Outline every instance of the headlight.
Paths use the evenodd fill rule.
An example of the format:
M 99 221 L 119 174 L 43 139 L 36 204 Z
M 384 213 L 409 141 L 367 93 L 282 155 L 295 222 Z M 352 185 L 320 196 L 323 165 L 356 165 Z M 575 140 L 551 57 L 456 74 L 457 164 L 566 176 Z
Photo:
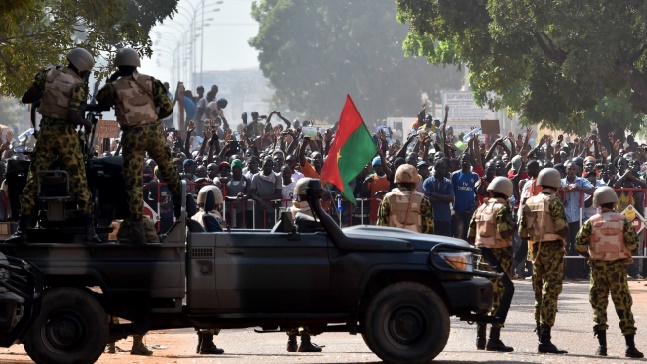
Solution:
M 443 258 L 446 263 L 457 270 L 472 272 L 473 270 L 473 257 L 472 253 L 468 252 L 439 252 L 438 255 Z

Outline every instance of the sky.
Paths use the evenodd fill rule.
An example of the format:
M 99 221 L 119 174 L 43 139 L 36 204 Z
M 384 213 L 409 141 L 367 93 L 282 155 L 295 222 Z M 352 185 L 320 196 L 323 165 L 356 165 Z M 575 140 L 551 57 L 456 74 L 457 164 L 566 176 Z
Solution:
M 204 40 L 204 57 L 202 63 L 203 71 L 242 69 L 258 69 L 258 52 L 248 44 L 248 40 L 257 34 L 258 24 L 250 16 L 252 0 L 208 0 L 204 0 L 205 12 L 206 36 Z M 152 75 L 159 79 L 171 81 L 176 78 L 178 69 L 173 67 L 173 58 L 178 59 L 172 55 L 181 41 L 180 48 L 188 59 L 190 55 L 189 48 L 190 34 L 182 30 L 189 30 L 191 25 L 189 20 L 194 18 L 194 12 L 191 7 L 197 10 L 196 21 L 192 23 L 196 27 L 195 32 L 199 34 L 202 23 L 202 18 L 200 8 L 201 0 L 178 0 L 178 12 L 173 19 L 166 19 L 163 24 L 154 27 L 150 34 L 153 42 L 153 55 L 150 59 L 146 58 L 142 59 L 142 72 Z M 200 71 L 202 39 L 198 37 L 195 43 L 195 53 L 196 70 Z M 183 70 L 188 70 L 188 64 Z M 186 74 L 180 78 L 186 79 Z M 221 1 L 223 4 L 215 4 Z

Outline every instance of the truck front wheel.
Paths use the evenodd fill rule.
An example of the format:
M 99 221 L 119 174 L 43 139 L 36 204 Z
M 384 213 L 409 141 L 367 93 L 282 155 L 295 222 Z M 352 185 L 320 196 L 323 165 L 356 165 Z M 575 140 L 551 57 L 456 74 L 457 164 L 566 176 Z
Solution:
M 24 341 L 25 350 L 32 360 L 37 363 L 58 364 L 58 363 L 75 364 L 95 363 L 103 351 L 107 342 L 108 332 L 108 318 L 99 302 L 90 294 L 79 289 L 66 287 L 49 289 L 43 295 L 41 311 L 29 330 Z
M 434 358 L 445 348 L 449 335 L 450 325 L 448 312 L 442 299 L 430 288 L 422 284 L 411 282 L 399 282 L 386 287 L 380 291 L 373 297 L 366 310 L 361 326 L 363 339 L 369 348 L 384 361 L 391 362 L 425 363 L 430 361 Z

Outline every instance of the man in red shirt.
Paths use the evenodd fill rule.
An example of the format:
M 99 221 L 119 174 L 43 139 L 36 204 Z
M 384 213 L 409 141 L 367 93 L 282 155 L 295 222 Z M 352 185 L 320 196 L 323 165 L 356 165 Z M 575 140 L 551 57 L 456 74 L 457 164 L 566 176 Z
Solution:
M 391 171 L 384 162 L 381 155 L 374 158 L 372 162 L 372 165 L 374 173 L 366 178 L 362 186 L 362 193 L 372 199 L 375 198 L 375 193 L 382 191 L 388 192 L 390 189 L 390 182 L 389 182 Z M 370 207 L 370 223 L 374 225 L 377 221 L 378 212 L 381 199 L 379 200 L 371 200 Z

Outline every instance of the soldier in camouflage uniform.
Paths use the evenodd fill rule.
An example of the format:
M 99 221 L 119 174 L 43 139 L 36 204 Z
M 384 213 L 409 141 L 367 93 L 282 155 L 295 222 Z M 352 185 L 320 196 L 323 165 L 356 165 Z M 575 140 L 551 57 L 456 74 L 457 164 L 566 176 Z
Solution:
M 97 99 L 101 105 L 115 106 L 116 117 L 123 131 L 121 141 L 123 149 L 123 171 L 127 188 L 127 200 L 131 224 L 131 232 L 129 242 L 135 244 L 142 244 L 146 242 L 142 218 L 143 203 L 141 170 L 146 152 L 157 163 L 163 179 L 167 184 L 173 195 L 173 202 L 176 217 L 180 215 L 181 199 L 179 175 L 172 162 L 171 151 L 167 146 L 160 125 L 160 120 L 172 114 L 173 105 L 163 84 L 152 77 L 137 72 L 140 62 L 139 57 L 134 49 L 122 48 L 116 53 L 115 64 L 119 70 L 111 75 L 105 86 L 98 92 Z
M 430 234 L 434 234 L 434 225 L 431 204 L 427 197 L 415 190 L 420 180 L 416 167 L 408 164 L 403 164 L 396 169 L 395 182 L 399 187 L 385 195 L 379 206 L 377 225 L 384 226 L 397 227 L 421 233 Z
M 84 78 L 90 73 L 94 63 L 94 57 L 84 48 L 75 48 L 66 55 L 69 65 L 62 69 L 47 69 L 36 74 L 34 82 L 21 99 L 23 103 L 33 103 L 41 99 L 39 111 L 43 115 L 40 125 L 39 136 L 33 152 L 30 157 L 30 167 L 26 185 L 20 198 L 21 206 L 18 231 L 5 242 L 26 242 L 26 228 L 34 227 L 36 214 L 35 209 L 38 190 L 37 173 L 48 169 L 57 157 L 68 174 L 68 179 L 72 195 L 76 197 L 78 209 L 82 212 L 86 227 L 85 241 L 101 242 L 95 231 L 91 213 L 93 209 L 92 197 L 87 185 L 84 162 L 76 129 L 76 125 L 83 125 L 88 132 L 92 127 L 91 123 L 81 117 L 80 109 L 87 99 L 87 91 L 84 85 Z
M 489 250 L 498 262 L 491 262 L 483 268 L 494 272 L 493 264 L 499 264 L 509 279 L 512 268 L 512 237 L 514 233 L 514 225 L 512 211 L 506 202 L 512 196 L 514 187 L 512 181 L 503 177 L 495 177 L 488 186 L 487 191 L 492 193 L 492 197 L 488 199 L 475 211 L 468 229 L 468 241 L 483 250 Z M 504 324 L 492 324 L 489 338 L 486 344 L 486 323 L 477 323 L 477 349 L 482 350 L 506 352 L 512 352 L 513 348 L 505 345 L 500 339 L 500 331 Z M 502 279 L 492 279 L 493 285 L 493 304 L 489 316 L 496 316 L 505 290 Z M 477 264 L 483 264 L 481 256 Z
M 626 278 L 627 274 L 625 264 L 632 264 L 631 252 L 638 248 L 638 237 L 630 221 L 614 210 L 619 197 L 611 187 L 602 187 L 595 191 L 593 198 L 595 206 L 600 206 L 602 212 L 593 216 L 583 225 L 576 237 L 576 249 L 582 255 L 588 258 L 591 270 L 590 289 L 589 299 L 593 309 L 595 324 L 593 328 L 594 334 L 598 338 L 599 344 L 596 355 L 607 356 L 607 344 L 606 340 L 608 296 L 610 291 L 619 319 L 619 325 L 626 342 L 625 356 L 632 358 L 643 358 L 644 354 L 636 349 L 634 341 L 636 329 L 631 309 L 632 301 Z
M 557 308 L 558 297 L 562 290 L 563 269 L 565 250 L 564 240 L 568 233 L 568 226 L 564 206 L 557 196 L 557 189 L 561 187 L 561 178 L 559 172 L 552 168 L 544 168 L 539 175 L 536 183 L 544 188 L 541 193 L 528 199 L 524 206 L 519 228 L 520 238 L 527 239 L 532 246 L 529 250 L 533 262 L 534 272 L 532 279 L 533 287 L 535 294 L 535 317 L 539 339 L 538 352 L 543 353 L 566 353 L 566 351 L 560 350 L 551 342 L 551 329 L 554 324 Z

